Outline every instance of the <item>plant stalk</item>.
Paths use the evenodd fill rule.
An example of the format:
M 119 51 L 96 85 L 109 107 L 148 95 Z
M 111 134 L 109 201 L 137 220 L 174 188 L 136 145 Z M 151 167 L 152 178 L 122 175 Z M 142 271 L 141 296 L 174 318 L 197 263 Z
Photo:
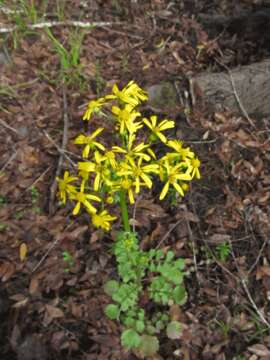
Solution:
M 127 205 L 126 198 L 126 191 L 122 189 L 121 191 L 120 189 L 120 206 L 121 210 L 122 218 L 124 229 L 126 232 L 130 232 L 129 218 Z

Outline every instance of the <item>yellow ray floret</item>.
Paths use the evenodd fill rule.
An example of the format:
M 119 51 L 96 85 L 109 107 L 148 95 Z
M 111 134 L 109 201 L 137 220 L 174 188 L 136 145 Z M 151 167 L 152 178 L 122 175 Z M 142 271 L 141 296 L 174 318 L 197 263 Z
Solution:
M 70 197 L 72 200 L 76 200 L 77 202 L 73 210 L 73 215 L 77 215 L 79 212 L 82 204 L 85 207 L 89 213 L 96 213 L 96 208 L 88 201 L 91 200 L 100 202 L 101 200 L 100 198 L 94 195 L 90 194 L 85 194 L 84 190 L 85 188 L 85 183 L 83 180 L 80 187 L 80 191 L 75 193 L 72 193 Z
M 192 177 L 190 173 L 191 172 L 191 168 L 187 167 L 189 168 L 183 169 L 183 167 L 187 165 L 186 164 L 180 163 L 174 166 L 170 165 L 168 161 L 165 161 L 164 166 L 164 167 L 166 171 L 166 176 L 167 180 L 161 192 L 159 199 L 162 200 L 164 199 L 168 192 L 170 185 L 172 185 L 178 193 L 182 196 L 184 196 L 184 192 L 182 187 L 181 186 L 181 181 L 189 181 L 193 178 Z
M 69 195 L 73 193 L 76 193 L 76 187 L 73 185 L 70 184 L 78 179 L 78 178 L 74 176 L 70 176 L 68 171 L 66 171 L 65 170 L 63 179 L 62 179 L 58 177 L 56 179 L 58 183 L 59 191 L 59 196 L 63 203 L 65 204 L 67 195 Z
M 105 147 L 100 143 L 96 141 L 95 142 L 95 138 L 105 129 L 101 128 L 98 128 L 98 129 L 94 131 L 94 133 L 88 136 L 81 134 L 75 139 L 74 143 L 80 145 L 85 145 L 85 146 L 82 153 L 83 158 L 87 158 L 89 155 L 90 150 L 93 149 L 97 148 L 101 150 L 105 150 Z
M 129 104 L 122 109 L 116 106 L 112 106 L 112 113 L 117 116 L 116 117 L 116 128 L 119 129 L 120 134 L 123 135 L 127 130 L 130 134 L 135 133 L 136 133 L 138 129 L 142 127 L 142 126 L 141 122 L 135 122 L 136 118 L 142 114 L 138 113 L 140 112 L 134 111 L 133 107 Z
M 140 102 L 145 101 L 148 99 L 147 93 L 138 86 L 134 81 L 130 81 L 122 90 L 119 90 L 118 86 L 115 84 L 112 89 L 113 94 L 106 96 L 106 99 L 117 99 L 121 102 L 131 105 L 133 108 L 139 104 Z
M 152 164 L 142 165 L 143 158 L 138 158 L 140 159 L 136 162 L 132 159 L 128 159 L 128 162 L 122 164 L 122 169 L 119 170 L 118 175 L 121 176 L 129 176 L 134 181 L 135 185 L 135 192 L 139 194 L 141 184 L 141 180 L 145 183 L 148 188 L 152 188 L 152 181 L 149 175 L 152 174 L 158 174 L 159 170 L 159 166 L 156 164 Z
M 90 101 L 88 105 L 87 109 L 84 114 L 83 119 L 83 120 L 87 120 L 89 121 L 93 113 L 98 112 L 99 112 L 101 107 L 105 104 L 106 100 L 105 98 L 98 98 L 100 99 Z
M 98 228 L 102 228 L 107 231 L 109 231 L 111 227 L 111 222 L 117 219 L 117 217 L 115 216 L 111 216 L 108 212 L 107 210 L 103 210 L 101 213 L 92 215 L 92 222 L 94 226 Z
M 158 124 L 157 123 L 157 116 L 154 115 L 149 118 L 151 119 L 143 118 L 143 120 L 144 124 L 151 130 L 153 134 L 159 138 L 162 142 L 166 143 L 167 141 L 166 137 L 165 136 L 162 132 L 168 129 L 174 128 L 175 127 L 175 123 L 174 121 L 165 119 Z

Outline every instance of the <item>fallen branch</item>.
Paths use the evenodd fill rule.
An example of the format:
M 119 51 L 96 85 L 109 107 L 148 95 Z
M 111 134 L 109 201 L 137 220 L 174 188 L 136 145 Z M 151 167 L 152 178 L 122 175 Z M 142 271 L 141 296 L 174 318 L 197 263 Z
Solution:
M 120 22 L 114 22 L 116 23 L 108 22 L 87 22 L 75 21 L 69 20 L 71 21 L 51 21 L 33 24 L 26 25 L 26 28 L 29 30 L 57 27 L 64 26 L 69 26 L 75 27 L 88 28 L 103 27 L 121 24 Z M 0 28 L 0 33 L 10 33 L 19 29 L 19 27 L 17 26 L 12 26 L 8 27 L 4 27 Z
M 68 125 L 69 121 L 68 112 L 68 107 L 67 103 L 66 90 L 64 86 L 63 88 L 63 114 L 64 126 L 62 142 L 61 150 L 59 158 L 56 172 L 54 180 L 50 190 L 49 209 L 49 215 L 52 215 L 54 212 L 54 202 L 57 189 L 57 182 L 56 178 L 60 175 L 63 163 L 64 154 L 64 150 L 66 147 L 68 140 Z

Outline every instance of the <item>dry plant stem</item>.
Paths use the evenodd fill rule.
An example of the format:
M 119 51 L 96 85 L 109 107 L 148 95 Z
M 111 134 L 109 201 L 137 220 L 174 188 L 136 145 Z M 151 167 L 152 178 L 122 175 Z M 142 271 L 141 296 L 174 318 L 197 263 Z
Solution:
M 257 306 L 255 302 L 252 297 L 247 285 L 247 281 L 245 277 L 242 273 L 241 269 L 239 268 L 233 249 L 231 252 L 234 259 L 235 264 L 238 271 L 240 280 L 243 288 L 253 308 L 257 314 L 261 321 L 263 323 L 269 328 L 270 328 L 270 324 L 266 319 L 262 312 Z
M 70 152 L 65 150 L 58 146 L 48 133 L 44 130 L 42 131 L 44 134 L 48 139 L 55 147 L 58 151 L 58 152 L 64 156 L 71 165 L 72 167 L 76 168 L 76 165 L 72 160 L 67 154 L 68 153 L 73 155 L 81 159 L 81 158 Z
M 55 196 L 57 189 L 57 182 L 56 178 L 60 175 L 62 168 L 64 155 L 64 151 L 63 151 L 66 147 L 68 140 L 68 127 L 69 123 L 68 112 L 68 107 L 67 103 L 66 90 L 64 86 L 63 87 L 63 110 L 64 128 L 63 132 L 62 145 L 61 147 L 62 151 L 60 154 L 57 168 L 53 183 L 50 190 L 49 209 L 49 213 L 51 216 L 54 212 L 54 204 Z
M 137 206 L 141 198 L 141 196 L 140 196 L 136 199 L 133 209 L 132 220 L 135 221 L 136 217 Z M 135 233 L 135 226 L 136 228 L 135 222 L 133 222 L 132 227 L 132 232 Z
M 182 219 L 181 219 L 177 221 L 167 232 L 162 238 L 156 246 L 155 249 L 158 249 L 162 244 L 168 237 L 171 233 L 182 221 Z
M 60 238 L 59 235 L 50 246 L 44 255 L 41 259 L 33 269 L 31 272 L 32 273 L 34 273 L 40 266 L 45 260 L 53 249 L 57 244 L 59 242 Z
M 49 22 L 35 23 L 37 24 L 27 25 L 27 29 L 31 30 L 38 29 L 50 28 L 55 27 L 66 26 L 71 27 L 92 28 L 99 27 L 103 27 L 122 24 L 121 22 L 91 22 L 71 21 L 47 21 Z M 18 28 L 17 26 L 12 26 L 10 27 L 4 27 L 0 28 L 0 33 L 10 33 L 19 29 Z
M 8 129 L 17 134 L 18 134 L 18 131 L 4 122 L 1 118 L 0 120 L 0 124 L 4 127 Z
M 11 162 L 16 158 L 18 151 L 17 149 L 10 157 L 6 163 L 4 164 L 0 170 L 0 174 L 4 171 Z
M 242 103 L 238 94 L 235 83 L 234 79 L 230 70 L 226 65 L 221 62 L 216 58 L 215 57 L 215 61 L 220 65 L 225 68 L 228 73 L 230 77 L 232 87 L 233 91 L 235 97 L 239 107 L 245 117 L 248 121 L 250 125 L 254 128 L 256 128 L 256 127 L 253 121 L 249 116 Z
M 189 237 L 191 241 L 192 247 L 193 256 L 194 266 L 196 274 L 198 281 L 199 283 L 198 270 L 197 261 L 195 247 L 194 237 L 192 231 L 190 224 L 188 220 L 186 220 L 186 224 L 188 229 Z
M 38 177 L 28 188 L 26 188 L 25 192 L 29 190 L 37 184 L 45 175 L 51 168 L 51 166 L 50 166 L 39 176 Z

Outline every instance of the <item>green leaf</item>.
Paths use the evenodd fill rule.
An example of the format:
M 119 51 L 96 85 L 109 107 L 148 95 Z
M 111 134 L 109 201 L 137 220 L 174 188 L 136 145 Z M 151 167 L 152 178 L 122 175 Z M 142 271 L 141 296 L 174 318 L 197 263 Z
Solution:
M 141 338 L 141 343 L 140 341 L 139 349 L 145 357 L 146 356 L 152 356 L 152 355 L 156 354 L 159 349 L 159 342 L 156 336 L 144 335 Z
M 154 326 L 150 324 L 147 324 L 146 328 L 146 332 L 150 335 L 154 335 L 156 332 L 156 330 Z
M 187 300 L 187 294 L 185 288 L 182 286 L 180 285 L 174 288 L 172 295 L 173 295 L 173 299 L 176 304 L 181 305 L 185 304 Z
M 166 255 L 166 259 L 165 260 L 166 262 L 170 262 L 174 257 L 174 255 L 173 251 L 168 251 Z
M 121 336 L 121 345 L 129 349 L 139 347 L 141 342 L 141 338 L 139 334 L 135 331 L 131 329 L 128 329 L 123 332 Z
M 123 322 L 126 327 L 134 327 L 135 322 L 134 318 L 130 317 L 126 317 Z
M 181 337 L 182 329 L 181 323 L 177 321 L 171 321 L 167 326 L 166 331 L 166 335 L 167 333 L 168 338 L 173 339 L 179 339 Z
M 105 313 L 111 320 L 118 319 L 119 313 L 120 311 L 117 305 L 112 304 L 108 304 L 110 305 L 107 305 L 105 309 Z
M 114 280 L 109 280 L 111 281 L 106 282 L 104 286 L 104 290 L 107 295 L 112 296 L 119 288 L 119 284 L 118 282 Z
M 179 259 L 175 261 L 175 265 L 179 270 L 183 270 L 185 267 L 185 260 L 183 259 Z
M 145 327 L 144 321 L 140 320 L 137 320 L 135 324 L 136 330 L 140 333 L 142 333 L 144 331 Z

